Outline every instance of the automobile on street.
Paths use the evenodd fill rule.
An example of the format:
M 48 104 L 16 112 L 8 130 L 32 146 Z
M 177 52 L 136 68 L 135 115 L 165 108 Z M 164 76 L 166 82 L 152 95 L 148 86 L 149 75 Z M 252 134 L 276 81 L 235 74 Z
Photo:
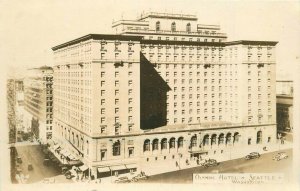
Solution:
M 248 160 L 258 158 L 260 157 L 260 154 L 257 152 L 252 152 L 246 156 L 245 159 Z
M 144 180 L 148 179 L 148 176 L 146 175 L 139 174 L 135 176 L 132 178 L 133 183 L 134 182 L 136 182 L 140 180 Z
M 115 183 L 130 183 L 131 182 L 127 176 L 122 176 L 124 177 L 120 177 L 113 182 Z
M 217 166 L 219 163 L 214 159 L 210 159 L 206 160 L 203 164 L 202 162 L 202 166 L 206 167 Z
M 273 160 L 279 161 L 283 159 L 287 159 L 288 157 L 288 155 L 284 152 L 280 152 L 276 154 L 273 158 Z

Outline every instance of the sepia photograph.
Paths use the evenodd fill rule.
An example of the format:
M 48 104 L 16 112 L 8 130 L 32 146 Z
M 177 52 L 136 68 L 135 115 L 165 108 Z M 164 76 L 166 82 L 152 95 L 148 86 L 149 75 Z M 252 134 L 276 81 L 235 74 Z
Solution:
M 78 1 L 62 0 L 0 0 L 0 46 L 2 101 L 1 148 L 2 152 L 0 190 L 79 190 L 90 191 L 122 189 L 130 190 L 175 189 L 205 190 L 206 186 L 226 189 L 245 190 L 254 185 L 259 189 L 276 190 L 299 190 L 300 177 L 299 158 L 298 100 L 299 94 L 298 84 L 300 48 L 300 1 L 245 1 L 147 0 L 114 0 L 110 1 L 96 0 Z

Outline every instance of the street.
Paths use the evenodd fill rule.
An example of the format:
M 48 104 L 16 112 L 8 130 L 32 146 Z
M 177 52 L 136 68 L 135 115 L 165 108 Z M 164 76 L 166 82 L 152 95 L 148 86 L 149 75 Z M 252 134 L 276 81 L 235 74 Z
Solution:
M 197 167 L 189 169 L 181 170 L 175 172 L 171 172 L 152 176 L 145 180 L 139 182 L 142 183 L 192 183 L 192 173 L 216 173 L 214 172 L 222 173 L 284 173 L 286 181 L 291 178 L 292 170 L 292 149 L 287 150 L 283 150 L 285 151 L 289 157 L 280 161 L 271 160 L 272 158 L 277 152 L 269 153 L 261 155 L 261 157 L 257 159 L 246 160 L 243 158 L 233 160 L 220 163 L 218 166 L 205 168 L 203 167 Z
M 43 165 L 44 158 L 44 154 L 41 149 L 41 146 L 37 145 L 26 145 L 20 146 L 16 146 L 16 148 L 19 156 L 21 157 L 23 162 L 20 164 L 20 168 L 21 168 L 24 175 L 29 175 L 29 180 L 25 183 L 34 183 L 42 181 L 45 178 L 56 177 L 56 182 L 71 182 L 71 180 L 67 180 L 61 173 L 60 169 L 52 165 L 46 166 Z M 33 168 L 33 170 L 29 171 L 28 168 L 28 164 L 32 164 Z

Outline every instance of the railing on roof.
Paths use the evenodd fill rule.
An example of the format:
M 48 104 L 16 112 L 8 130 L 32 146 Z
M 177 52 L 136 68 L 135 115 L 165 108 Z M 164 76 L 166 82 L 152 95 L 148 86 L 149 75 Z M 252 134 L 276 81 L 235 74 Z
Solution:
M 178 34 L 183 35 L 181 34 L 188 35 L 196 35 L 213 36 L 220 36 L 227 37 L 227 34 L 225 33 L 212 33 L 198 32 L 194 32 L 180 31 L 176 31 L 162 30 L 158 30 L 142 29 L 137 29 L 131 28 L 133 29 L 124 28 L 122 32 L 140 32 L 149 33 L 166 34 Z
M 148 16 L 152 15 L 157 16 L 164 16 L 179 17 L 194 18 L 195 18 L 197 19 L 196 15 L 186 14 L 180 14 L 166 13 L 150 12 L 146 12 L 148 13 L 142 13 L 140 18 L 138 19 L 141 19 Z

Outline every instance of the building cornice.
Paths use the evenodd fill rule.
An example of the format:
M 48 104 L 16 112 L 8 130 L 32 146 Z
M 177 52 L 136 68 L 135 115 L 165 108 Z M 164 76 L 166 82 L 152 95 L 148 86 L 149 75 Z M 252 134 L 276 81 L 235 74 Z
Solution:
M 52 48 L 53 51 L 55 51 L 62 48 L 72 45 L 80 43 L 91 39 L 94 40 L 115 40 L 132 41 L 139 41 L 143 38 L 140 36 L 129 36 L 121 35 L 103 34 L 89 34 L 84 36 L 70 41 L 59 45 Z

